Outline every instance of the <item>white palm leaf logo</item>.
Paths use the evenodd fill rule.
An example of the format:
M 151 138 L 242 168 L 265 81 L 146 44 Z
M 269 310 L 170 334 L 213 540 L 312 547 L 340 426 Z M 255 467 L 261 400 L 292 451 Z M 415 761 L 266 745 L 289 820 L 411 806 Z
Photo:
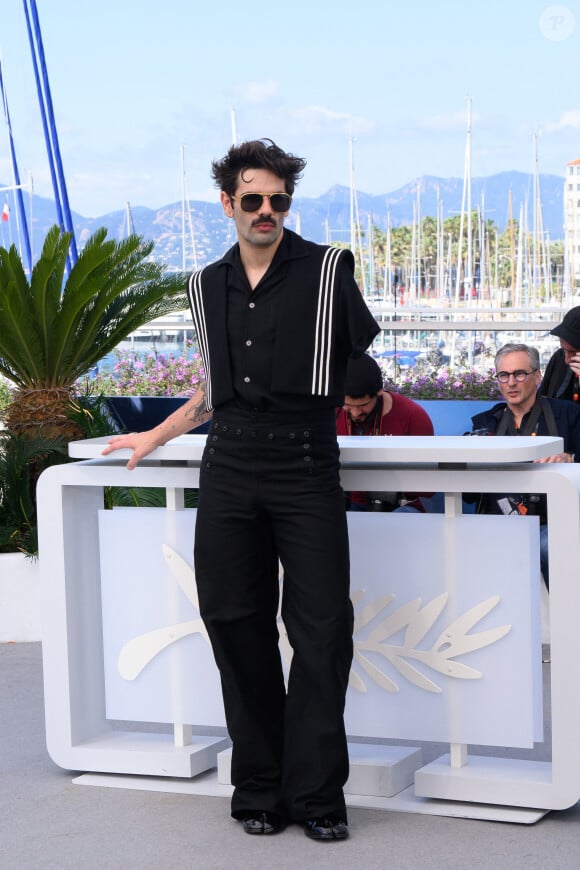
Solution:
M 424 672 L 429 669 L 449 678 L 462 679 L 480 679 L 483 673 L 457 660 L 460 656 L 495 643 L 509 633 L 511 626 L 505 625 L 471 634 L 469 632 L 496 607 L 500 600 L 499 596 L 493 596 L 481 602 L 451 622 L 428 649 L 420 648 L 421 643 L 442 614 L 448 602 L 448 594 L 444 593 L 423 605 L 419 597 L 389 611 L 396 596 L 388 594 L 364 606 L 356 612 L 354 626 L 354 659 L 349 681 L 352 688 L 365 694 L 368 688 L 359 670 L 385 691 L 399 692 L 398 683 L 371 659 L 379 658 L 390 664 L 393 671 L 417 687 L 430 692 L 441 692 L 442 688 Z M 195 610 L 198 618 L 157 629 L 132 638 L 122 647 L 118 661 L 119 675 L 129 681 L 135 680 L 152 660 L 172 644 L 187 636 L 201 634 L 209 644 L 207 632 L 200 616 L 194 569 L 172 547 L 162 544 L 163 555 L 173 577 Z M 279 611 L 278 615 L 281 654 L 286 666 L 290 664 L 292 653 Z M 364 597 L 364 590 L 359 590 L 352 595 L 355 610 Z M 394 638 L 403 632 L 401 643 L 395 643 Z
M 443 593 L 422 606 L 421 598 L 414 599 L 387 613 L 396 596 L 390 594 L 363 607 L 355 616 L 354 633 L 354 661 L 350 676 L 350 685 L 362 693 L 367 691 L 366 683 L 356 670 L 357 665 L 375 682 L 387 692 L 398 692 L 399 688 L 396 682 L 369 658 L 370 653 L 387 661 L 403 677 L 416 686 L 430 692 L 442 692 L 441 687 L 424 672 L 428 668 L 448 677 L 459 679 L 478 679 L 483 676 L 481 672 L 457 660 L 460 656 L 495 643 L 508 634 L 512 626 L 506 625 L 472 634 L 468 633 L 496 607 L 500 600 L 498 595 L 481 602 L 453 621 L 443 630 L 429 648 L 421 649 L 420 644 L 441 615 L 448 602 L 448 593 Z M 359 637 L 377 617 L 382 617 L 376 626 L 369 630 L 365 638 Z M 362 598 L 365 592 L 359 591 L 352 596 L 355 606 Z M 404 631 L 401 643 L 397 644 L 392 640 L 400 631 Z
M 203 622 L 199 616 L 199 607 L 194 570 L 174 549 L 162 543 L 163 556 L 173 576 L 198 615 L 197 619 L 161 628 L 138 636 L 132 639 L 123 646 L 118 659 L 118 670 L 122 678 L 130 681 L 136 679 L 147 665 L 168 646 L 185 637 L 198 633 L 204 636 L 209 644 L 209 639 Z

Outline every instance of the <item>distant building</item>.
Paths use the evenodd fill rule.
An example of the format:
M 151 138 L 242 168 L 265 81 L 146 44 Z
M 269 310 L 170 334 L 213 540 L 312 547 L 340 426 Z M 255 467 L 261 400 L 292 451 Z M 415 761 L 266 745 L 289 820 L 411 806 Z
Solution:
M 572 288 L 576 282 L 580 281 L 580 159 L 576 159 L 567 164 L 563 201 L 564 205 L 564 225 L 565 259 L 566 268 L 565 283 Z

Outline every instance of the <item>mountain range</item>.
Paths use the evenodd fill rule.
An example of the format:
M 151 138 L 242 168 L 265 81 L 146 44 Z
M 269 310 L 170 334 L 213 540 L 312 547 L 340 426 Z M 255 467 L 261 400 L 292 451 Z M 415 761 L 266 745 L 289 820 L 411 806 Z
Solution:
M 195 265 L 202 266 L 220 256 L 235 240 L 232 222 L 225 217 L 220 203 L 191 200 L 184 219 L 182 202 L 171 203 L 156 209 L 126 204 L 125 208 L 90 219 L 72 211 L 72 216 L 78 246 L 99 227 L 106 227 L 111 238 L 120 239 L 131 230 L 155 243 L 155 256 L 172 268 L 189 270 Z M 464 179 L 423 176 L 390 193 L 374 195 L 356 191 L 356 200 L 359 223 L 364 234 L 369 222 L 385 231 L 389 215 L 391 226 L 412 225 L 420 188 L 421 217 L 436 216 L 439 195 L 444 218 L 461 213 Z M 299 214 L 301 235 L 317 242 L 350 242 L 350 188 L 336 185 L 317 198 L 295 196 L 287 224 L 293 230 Z M 527 225 L 532 228 L 533 176 L 527 173 L 505 172 L 472 180 L 472 207 L 483 209 L 486 219 L 493 220 L 501 233 L 509 221 L 509 193 L 511 189 L 513 218 L 519 219 L 521 206 L 527 214 Z M 563 239 L 563 205 L 564 177 L 545 174 L 539 176 L 544 230 L 551 240 Z M 37 259 L 41 244 L 50 226 L 57 222 L 54 201 L 34 194 L 31 199 L 33 262 Z M 9 222 L 0 221 L 0 245 L 7 247 L 13 242 L 16 231 L 15 206 L 11 201 Z

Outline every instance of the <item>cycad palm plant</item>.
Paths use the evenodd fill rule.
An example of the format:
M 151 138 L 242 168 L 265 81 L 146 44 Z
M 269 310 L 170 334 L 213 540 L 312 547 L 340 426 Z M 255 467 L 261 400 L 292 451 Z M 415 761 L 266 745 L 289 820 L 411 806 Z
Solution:
M 29 437 L 62 437 L 67 440 L 82 436 L 79 426 L 69 418 L 70 403 L 76 381 L 138 327 L 158 317 L 187 307 L 183 274 L 166 272 L 165 267 L 150 260 L 153 244 L 134 234 L 119 242 L 108 239 L 106 228 L 98 229 L 87 241 L 69 275 L 65 277 L 71 235 L 54 225 L 46 235 L 41 255 L 28 280 L 20 257 L 14 245 L 8 250 L 0 247 L 0 371 L 17 387 L 15 397 L 6 412 L 5 425 L 9 431 Z
M 45 466 L 67 462 L 67 448 L 61 439 L 42 439 L 21 436 L 6 432 L 0 432 L 0 553 L 9 552 L 22 552 L 28 555 L 36 555 L 38 548 L 37 519 L 35 492 L 38 475 Z

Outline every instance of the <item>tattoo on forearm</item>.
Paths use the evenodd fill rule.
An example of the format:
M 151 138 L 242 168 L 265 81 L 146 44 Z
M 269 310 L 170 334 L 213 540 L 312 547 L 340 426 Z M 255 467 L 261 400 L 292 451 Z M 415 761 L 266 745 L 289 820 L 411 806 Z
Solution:
M 194 423 L 199 423 L 211 416 L 211 412 L 206 409 L 205 402 L 206 385 L 204 382 L 200 387 L 198 392 L 195 397 L 197 403 L 188 409 L 185 413 L 186 419 Z

